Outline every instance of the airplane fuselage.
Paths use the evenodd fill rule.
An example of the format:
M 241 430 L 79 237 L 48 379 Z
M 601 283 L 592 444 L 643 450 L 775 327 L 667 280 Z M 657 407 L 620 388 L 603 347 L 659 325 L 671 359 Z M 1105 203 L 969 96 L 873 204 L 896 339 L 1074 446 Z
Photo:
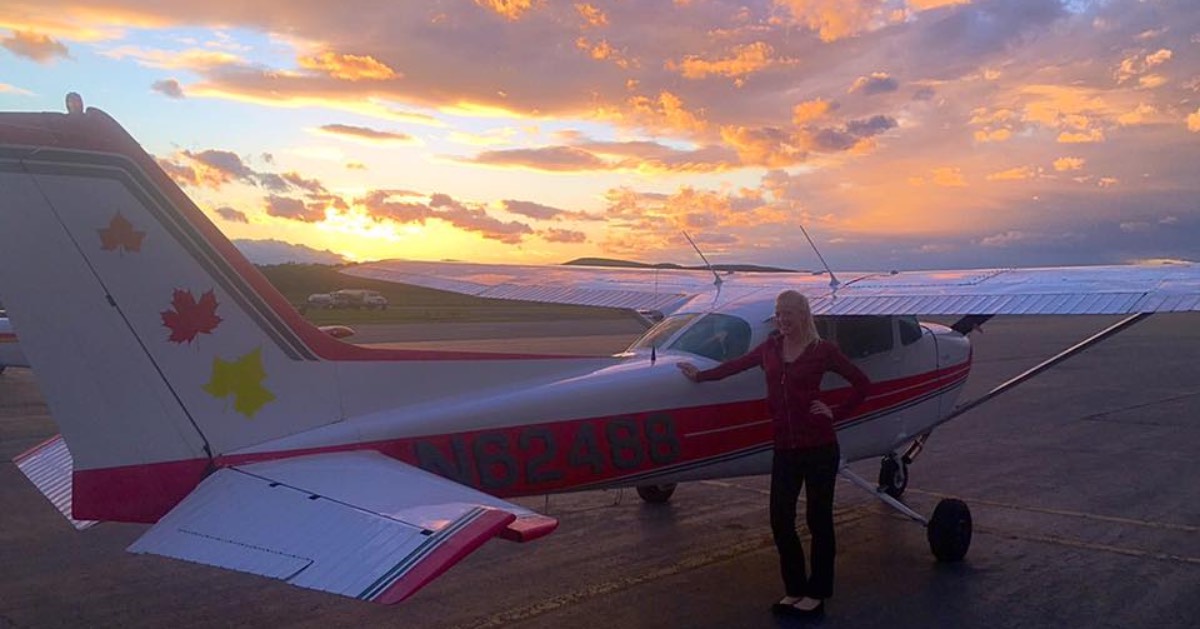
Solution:
M 657 340 L 661 346 L 649 350 L 641 340 L 609 365 L 588 372 L 529 386 L 462 397 L 401 412 L 392 411 L 359 418 L 223 457 L 219 462 L 232 464 L 319 452 L 370 449 L 501 497 L 769 473 L 773 437 L 762 372 L 754 369 L 721 381 L 697 384 L 685 379 L 673 365 L 686 359 L 710 367 L 719 360 L 687 351 L 686 340 L 711 314 L 682 315 L 693 318 Z M 913 327 L 905 336 L 897 317 L 873 317 L 859 322 L 876 341 L 856 339 L 849 319 L 822 321 L 825 335 L 839 340 L 873 382 L 868 399 L 850 416 L 836 425 L 844 459 L 848 461 L 883 455 L 935 425 L 951 410 L 970 370 L 969 340 L 942 325 L 904 322 Z M 724 348 L 738 355 L 764 339 L 773 328 L 760 303 L 719 314 L 746 322 L 751 331 L 739 346 Z M 826 375 L 822 398 L 836 405 L 848 392 L 848 385 L 838 375 Z

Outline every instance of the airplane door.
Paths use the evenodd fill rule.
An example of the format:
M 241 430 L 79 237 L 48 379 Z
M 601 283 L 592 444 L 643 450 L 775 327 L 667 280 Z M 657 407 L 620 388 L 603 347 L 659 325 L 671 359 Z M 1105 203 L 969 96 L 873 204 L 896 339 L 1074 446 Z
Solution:
M 894 317 L 896 325 L 897 343 L 892 354 L 896 376 L 902 385 L 897 390 L 894 444 L 910 439 L 921 433 L 940 417 L 940 397 L 935 394 L 936 385 L 931 382 L 939 367 L 937 337 L 932 331 L 920 325 L 916 318 L 911 316 Z

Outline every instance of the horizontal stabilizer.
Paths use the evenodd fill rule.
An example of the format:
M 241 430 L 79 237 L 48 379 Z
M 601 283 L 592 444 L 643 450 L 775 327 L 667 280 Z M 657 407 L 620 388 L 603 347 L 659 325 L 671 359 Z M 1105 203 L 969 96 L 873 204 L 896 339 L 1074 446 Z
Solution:
M 73 458 L 60 434 L 26 451 L 13 459 L 18 468 L 76 529 L 81 530 L 94 526 L 98 521 L 75 519 L 72 515 L 72 492 Z
M 536 536 L 553 529 L 556 521 L 370 451 L 303 456 L 218 470 L 129 548 L 132 552 L 157 554 L 280 579 L 295 585 L 388 604 L 403 600 L 493 536 L 515 537 L 532 523 Z

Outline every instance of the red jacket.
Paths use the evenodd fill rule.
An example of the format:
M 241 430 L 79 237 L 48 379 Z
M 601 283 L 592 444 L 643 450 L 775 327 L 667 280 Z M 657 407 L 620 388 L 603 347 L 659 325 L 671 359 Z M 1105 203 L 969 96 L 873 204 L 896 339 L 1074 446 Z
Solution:
M 757 366 L 764 369 L 768 390 L 767 399 L 772 418 L 775 449 L 805 449 L 823 446 L 837 442 L 833 424 L 848 416 L 866 397 L 870 384 L 866 375 L 845 356 L 835 344 L 822 340 L 811 345 L 791 363 L 784 363 L 782 356 L 782 336 L 775 332 L 764 342 L 744 355 L 698 373 L 697 381 L 718 380 Z M 833 409 L 833 421 L 827 416 L 810 412 L 811 403 L 818 398 L 822 377 L 828 370 L 842 375 L 852 386 L 851 394 L 843 403 Z

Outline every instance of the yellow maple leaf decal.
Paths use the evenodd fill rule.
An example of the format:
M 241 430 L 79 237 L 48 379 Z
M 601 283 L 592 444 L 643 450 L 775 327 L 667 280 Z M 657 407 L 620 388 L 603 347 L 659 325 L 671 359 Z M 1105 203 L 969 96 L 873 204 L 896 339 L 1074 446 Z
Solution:
M 262 364 L 260 347 L 234 361 L 225 361 L 218 357 L 214 359 L 210 381 L 202 388 L 215 398 L 223 398 L 234 395 L 234 409 L 250 418 L 265 405 L 275 399 L 274 395 L 261 384 L 267 375 Z

